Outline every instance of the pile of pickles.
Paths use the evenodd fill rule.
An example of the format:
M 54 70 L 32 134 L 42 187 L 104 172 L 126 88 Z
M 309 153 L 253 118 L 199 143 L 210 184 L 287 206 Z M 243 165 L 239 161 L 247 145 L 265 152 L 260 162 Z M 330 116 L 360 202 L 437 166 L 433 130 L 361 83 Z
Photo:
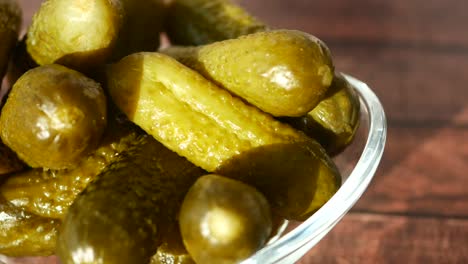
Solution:
M 238 263 L 252 255 L 266 244 L 283 220 L 304 221 L 328 201 L 340 187 L 342 177 L 332 159 L 351 143 L 359 124 L 359 100 L 353 88 L 335 69 L 329 49 L 321 40 L 309 34 L 294 30 L 272 29 L 229 0 L 45 0 L 35 15 L 24 37 L 19 38 L 21 11 L 16 0 L 0 0 L 0 80 L 4 75 L 12 86 L 2 101 L 0 123 L 0 254 L 11 256 L 39 256 L 58 255 L 62 263 Z M 171 43 L 165 48 L 160 47 L 160 34 L 165 34 Z

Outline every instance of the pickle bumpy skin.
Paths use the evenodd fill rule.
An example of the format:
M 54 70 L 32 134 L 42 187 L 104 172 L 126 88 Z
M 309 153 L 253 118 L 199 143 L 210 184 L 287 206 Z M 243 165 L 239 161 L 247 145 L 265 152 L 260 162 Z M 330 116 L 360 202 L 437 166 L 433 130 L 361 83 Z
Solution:
M 76 198 L 86 187 L 91 182 L 107 167 L 113 162 L 117 160 L 121 154 L 133 145 L 137 139 L 143 132 L 134 125 L 128 121 L 122 123 L 115 117 L 110 119 L 109 125 L 99 146 L 96 150 L 78 164 L 76 168 L 68 170 L 44 170 L 40 168 L 17 173 L 10 175 L 6 181 L 0 187 L 0 194 L 4 196 L 6 200 L 30 213 L 49 218 L 63 219 L 70 206 Z
M 46 256 L 54 254 L 57 235 L 60 224 L 60 220 L 46 218 L 25 212 L 22 208 L 17 207 L 7 201 L 0 195 L 0 214 L 2 218 L 0 222 L 0 254 L 4 254 L 10 256 Z
M 294 127 L 303 131 L 309 136 L 314 138 L 320 142 L 330 155 L 337 155 L 349 145 L 354 138 L 359 125 L 360 107 L 359 97 L 352 87 L 341 74 L 337 74 L 330 88 L 325 97 L 313 110 L 303 117 L 286 119 L 285 121 L 289 123 Z
M 325 94 L 332 82 L 334 68 L 329 50 L 323 42 L 311 35 L 299 31 L 287 30 L 276 30 L 243 36 L 236 39 L 227 40 L 193 48 L 175 47 L 162 51 L 202 74 L 206 78 L 212 80 L 220 86 L 243 98 L 260 109 L 275 116 L 301 116 L 306 114 L 316 106 Z
M 340 176 L 334 164 L 319 144 L 298 131 L 251 106 L 205 79 L 199 74 L 165 55 L 157 53 L 137 53 L 124 58 L 119 62 L 109 67 L 107 73 L 108 88 L 111 96 L 118 107 L 134 122 L 170 149 L 206 170 L 245 181 L 253 185 L 263 192 L 272 204 L 272 208 L 288 219 L 304 219 L 314 212 L 332 196 L 340 184 Z
M 149 263 L 151 258 L 156 252 L 170 226 L 175 220 L 184 196 L 195 180 L 205 172 L 165 147 L 150 136 L 145 134 L 138 139 L 138 143 L 121 155 L 119 159 L 111 165 L 102 173 L 79 195 L 70 208 L 60 230 L 57 245 L 57 252 L 63 264 L 72 263 L 97 263 L 108 264 Z M 111 237 L 113 242 L 108 242 Z
M 56 63 L 64 65 L 74 69 L 88 71 L 103 64 L 109 58 L 114 47 L 117 41 L 123 20 L 124 10 L 120 1 L 111 0 L 84 0 L 78 1 L 56 0 L 46 0 L 41 6 L 39 10 L 34 16 L 27 37 L 27 50 L 34 60 L 40 65 Z
M 171 2 L 166 23 L 166 31 L 172 44 L 179 45 L 201 45 L 223 40 L 235 38 L 244 35 L 262 31 L 267 29 L 266 25 L 259 21 L 239 6 L 228 0 L 176 0 Z

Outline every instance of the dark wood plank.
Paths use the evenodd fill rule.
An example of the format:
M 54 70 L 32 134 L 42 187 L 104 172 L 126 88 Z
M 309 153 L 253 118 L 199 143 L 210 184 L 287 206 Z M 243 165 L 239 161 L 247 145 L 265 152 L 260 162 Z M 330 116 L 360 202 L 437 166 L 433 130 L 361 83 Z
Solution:
M 425 218 L 418 218 L 394 216 L 383 216 L 368 214 L 349 214 L 314 248 L 299 263 L 303 264 L 316 263 L 338 264 L 351 263 L 458 263 L 468 263 L 468 252 L 465 248 L 468 244 L 468 220 Z
M 465 71 L 468 67 L 468 54 L 456 54 L 443 52 L 437 53 L 424 50 L 404 50 L 383 46 L 345 46 L 337 45 L 330 47 L 333 53 L 337 70 L 349 73 L 368 83 L 374 90 L 382 101 L 390 121 L 401 121 L 418 122 L 423 124 L 431 121 L 448 122 L 457 118 L 459 123 L 463 121 L 468 124 L 468 118 L 459 118 L 468 108 L 468 91 L 466 87 L 468 76 Z
M 431 46 L 439 47 L 443 46 L 468 48 L 468 37 L 466 33 L 468 2 L 461 0 L 414 0 L 410 1 L 402 0 L 389 1 L 385 0 L 320 0 L 316 1 L 304 0 L 283 1 L 279 0 L 237 0 L 252 13 L 275 27 L 295 29 L 306 31 L 326 40 L 338 40 L 342 41 L 353 40 L 372 42 L 382 42 L 408 45 L 412 47 Z
M 385 153 L 379 170 L 369 188 L 354 208 L 354 210 L 388 213 L 464 217 L 468 218 L 468 179 L 467 175 L 468 169 L 468 127 L 446 127 L 434 128 L 426 127 L 422 128 L 418 127 L 391 127 L 389 133 Z

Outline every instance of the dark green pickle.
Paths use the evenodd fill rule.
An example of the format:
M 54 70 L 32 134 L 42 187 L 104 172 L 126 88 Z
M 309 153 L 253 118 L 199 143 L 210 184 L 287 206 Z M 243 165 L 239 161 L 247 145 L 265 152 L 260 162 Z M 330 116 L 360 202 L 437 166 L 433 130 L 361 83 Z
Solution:
M 267 26 L 255 18 L 239 6 L 228 0 L 176 0 L 171 2 L 166 23 L 166 31 L 172 44 L 179 45 L 201 45 L 223 40 L 235 38 L 244 35 L 267 30 Z
M 59 220 L 41 217 L 36 215 L 25 212 L 23 209 L 16 207 L 7 201 L 0 195 L 0 214 L 1 218 L 0 225 L 0 254 L 14 257 L 29 256 L 46 256 L 54 254 L 57 235 L 60 224 Z
M 181 203 L 186 192 L 198 177 L 205 172 L 169 150 L 150 136 L 144 135 L 138 140 L 139 144 L 122 154 L 119 160 L 111 165 L 79 195 L 70 208 L 61 228 L 57 245 L 57 251 L 62 263 L 110 263 L 114 264 L 125 263 L 149 263 L 150 259 L 156 252 L 169 225 L 175 221 Z
M 178 223 L 174 223 L 174 226 L 168 229 L 169 230 L 168 234 L 164 236 L 162 244 L 158 248 L 156 253 L 151 259 L 150 264 L 195 264 L 195 262 L 187 251 L 183 243 L 178 225 Z
M 347 147 L 351 143 L 354 138 L 359 125 L 360 109 L 360 102 L 357 93 L 345 78 L 341 74 L 337 74 L 330 88 L 325 97 L 313 110 L 303 117 L 297 118 L 289 118 L 284 120 L 296 128 L 303 131 L 309 136 L 319 141 L 330 155 L 337 155 Z
M 67 169 L 75 167 L 80 160 L 96 149 L 106 126 L 106 98 L 103 90 L 99 84 L 80 73 L 62 66 L 53 64 L 35 68 L 24 74 L 14 85 L 3 108 L 0 118 L 0 135 L 4 143 L 18 154 L 19 158 L 26 162 L 30 166 L 36 168 L 59 169 Z
M 237 263 L 249 257 L 266 244 L 272 230 L 272 221 L 270 207 L 265 197 L 254 188 L 241 182 L 217 175 L 211 174 L 199 178 L 186 195 L 180 210 L 179 222 L 183 243 L 196 263 L 209 263 L 232 264 Z
M 77 195 L 84 190 L 89 183 L 100 173 L 114 161 L 118 159 L 119 155 L 136 143 L 137 139 L 143 132 L 130 122 L 125 120 L 120 120 L 117 116 L 112 116 L 109 123 L 102 141 L 96 151 L 79 163 L 76 168 L 69 170 L 43 170 L 42 168 L 34 169 L 10 175 L 4 184 L 0 188 L 0 194 L 13 204 L 19 206 L 29 212 L 45 217 L 52 218 L 63 219 L 69 207 L 73 202 Z

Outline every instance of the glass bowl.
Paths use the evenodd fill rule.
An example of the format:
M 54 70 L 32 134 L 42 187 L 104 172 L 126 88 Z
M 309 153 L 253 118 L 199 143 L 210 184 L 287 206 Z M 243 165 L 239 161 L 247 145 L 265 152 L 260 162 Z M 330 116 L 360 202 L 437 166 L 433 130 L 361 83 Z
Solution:
M 335 195 L 320 209 L 303 223 L 285 222 L 278 231 L 277 235 L 271 239 L 267 245 L 250 258 L 242 262 L 242 264 L 294 263 L 302 257 L 328 233 L 344 216 L 358 200 L 367 188 L 376 171 L 382 156 L 386 140 L 386 119 L 383 108 L 378 98 L 365 83 L 344 73 L 344 76 L 359 94 L 361 106 L 360 125 L 353 143 L 342 153 L 334 159 L 343 177 L 343 184 Z M 0 263 L 13 264 L 34 264 L 59 263 L 56 257 L 41 258 L 8 258 L 0 255 Z
M 361 105 L 360 125 L 353 143 L 342 153 L 334 159 L 343 177 L 343 184 L 335 195 L 320 209 L 305 221 L 301 223 L 285 223 L 279 233 L 287 229 L 291 230 L 283 235 L 279 235 L 265 247 L 241 264 L 294 263 L 302 257 L 315 245 L 337 224 L 359 199 L 367 188 L 375 173 L 382 157 L 386 140 L 387 127 L 385 113 L 379 100 L 372 90 L 364 82 L 343 73 L 344 76 L 359 94 Z M 293 228 L 285 226 L 291 224 Z

